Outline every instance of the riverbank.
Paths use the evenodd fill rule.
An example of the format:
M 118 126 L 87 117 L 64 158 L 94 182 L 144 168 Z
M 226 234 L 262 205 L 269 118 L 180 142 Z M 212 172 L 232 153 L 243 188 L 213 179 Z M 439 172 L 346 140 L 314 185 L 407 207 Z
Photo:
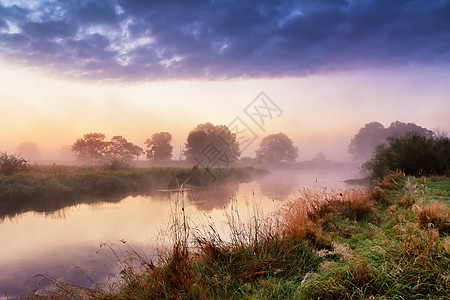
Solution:
M 321 192 L 317 193 L 303 192 L 298 199 L 288 201 L 278 213 L 268 218 L 263 218 L 257 213 L 246 222 L 242 222 L 237 212 L 232 209 L 229 215 L 231 242 L 224 242 L 214 229 L 204 232 L 191 227 L 180 214 L 174 214 L 172 230 L 174 240 L 172 250 L 161 256 L 159 261 L 153 262 L 131 251 L 127 259 L 122 261 L 118 285 L 89 290 L 58 282 L 59 288 L 40 291 L 38 295 L 57 297 L 71 294 L 89 298 L 140 299 L 166 298 L 183 299 L 261 299 L 272 298 L 295 299 L 337 299 L 372 298 L 445 299 L 450 288 L 450 179 L 445 177 L 423 178 L 406 178 L 400 174 L 394 174 L 369 191 L 348 190 L 338 193 Z
M 127 195 L 149 195 L 159 189 L 167 189 L 171 182 L 182 183 L 187 177 L 191 181 L 195 178 L 197 186 L 206 187 L 213 184 L 219 184 L 226 180 L 234 180 L 244 182 L 250 180 L 255 177 L 264 175 L 268 172 L 261 169 L 247 168 L 213 169 L 209 170 L 186 168 L 134 168 L 115 170 L 109 170 L 99 167 L 85 167 L 55 165 L 51 166 L 34 166 L 23 172 L 10 176 L 0 176 L 0 218 L 31 210 L 40 211 L 55 210 L 75 203 L 89 203 L 103 199 L 108 202 L 118 201 Z M 174 180 L 175 177 L 181 180 Z

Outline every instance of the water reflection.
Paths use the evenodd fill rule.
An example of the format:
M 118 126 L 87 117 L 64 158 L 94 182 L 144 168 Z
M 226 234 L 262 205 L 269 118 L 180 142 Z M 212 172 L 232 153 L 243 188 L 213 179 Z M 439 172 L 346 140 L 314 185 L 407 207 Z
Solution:
M 299 185 L 299 179 L 298 172 L 288 171 L 279 171 L 268 175 L 258 181 L 260 190 L 262 194 L 267 196 L 275 200 L 285 200 L 288 196 L 292 194 Z
M 298 190 L 305 189 L 312 189 L 314 190 L 324 188 L 337 190 L 346 186 L 344 182 L 345 179 L 358 177 L 359 173 L 358 169 L 351 167 L 346 168 L 310 168 L 299 171 L 300 170 L 282 170 L 274 171 L 262 178 L 256 180 L 259 184 L 259 188 L 263 195 L 267 196 L 275 200 L 284 200 L 295 195 Z
M 25 257 L 14 258 L 5 263 L 1 264 L 3 272 L 0 273 L 0 289 L 6 292 L 9 297 L 23 296 L 29 290 L 35 290 L 43 287 L 44 281 L 42 275 L 74 284 L 87 287 L 91 287 L 101 282 L 105 282 L 114 276 L 115 259 L 109 248 L 104 249 L 88 244 L 84 244 L 71 245 L 47 250 L 29 257 Z M 147 257 L 155 254 L 155 250 L 149 245 L 134 245 L 133 248 L 137 251 L 147 253 Z M 120 249 L 113 245 L 114 249 Z
M 101 243 L 116 243 L 125 238 L 134 248 L 136 244 L 147 252 L 152 250 L 160 228 L 164 227 L 169 217 L 169 211 L 180 194 L 156 192 L 146 196 L 120 196 L 105 198 L 87 198 L 69 201 L 61 199 L 57 201 L 40 201 L 32 206 L 15 205 L 11 203 L 2 203 L 0 207 L 0 236 L 2 243 L 0 250 L 0 291 L 6 291 L 9 295 L 29 287 L 35 287 L 38 281 L 33 275 L 42 273 L 67 280 L 73 283 L 87 286 L 91 284 L 87 278 L 83 277 L 79 269 L 75 269 L 71 266 L 76 265 L 91 273 L 98 280 L 108 275 L 96 271 L 104 270 L 104 260 L 95 253 Z M 241 207 L 244 216 L 251 200 L 257 200 L 267 214 L 274 210 L 284 199 L 295 196 L 296 189 L 326 186 L 337 189 L 344 186 L 343 179 L 355 177 L 357 170 L 306 170 L 304 171 L 281 171 L 273 172 L 266 177 L 246 183 L 229 182 L 208 187 L 202 190 L 200 194 L 183 194 L 186 203 L 186 213 L 191 217 L 200 219 L 206 215 L 220 228 L 227 221 L 223 209 L 229 210 L 231 198 L 235 199 L 235 203 Z
M 114 195 L 106 197 L 90 197 L 70 198 L 66 199 L 62 198 L 56 199 L 39 199 L 39 201 L 30 201 L 18 199 L 0 202 L 0 225 L 4 219 L 12 219 L 24 213 L 31 211 L 51 215 L 56 211 L 64 211 L 65 208 L 72 207 L 81 204 L 96 204 L 102 202 L 113 203 L 117 203 L 124 199 L 124 194 L 120 195 Z

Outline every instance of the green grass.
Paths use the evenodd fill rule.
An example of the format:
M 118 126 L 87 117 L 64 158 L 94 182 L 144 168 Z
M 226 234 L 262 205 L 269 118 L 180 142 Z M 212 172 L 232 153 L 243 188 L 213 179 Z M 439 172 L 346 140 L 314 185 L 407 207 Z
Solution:
M 115 299 L 382 299 L 447 299 L 450 288 L 450 239 L 448 230 L 449 214 L 448 191 L 450 178 L 406 178 L 400 174 L 394 174 L 375 187 L 365 192 L 351 190 L 340 193 L 313 193 L 305 192 L 297 199 L 288 201 L 280 211 L 272 217 L 264 219 L 257 218 L 257 214 L 245 222 L 240 221 L 238 212 L 231 210 L 229 223 L 232 236 L 230 242 L 224 242 L 212 227 L 207 231 L 202 233 L 185 222 L 184 215 L 174 214 L 172 229 L 174 243 L 171 251 L 161 255 L 158 261 L 153 262 L 133 252 L 126 260 L 139 263 L 122 265 L 122 271 L 115 286 L 89 290 L 90 298 Z M 67 291 L 74 295 L 86 294 L 86 290 L 66 285 L 64 290 L 54 289 L 46 295 L 67 295 Z M 438 209 L 430 209 L 438 205 Z

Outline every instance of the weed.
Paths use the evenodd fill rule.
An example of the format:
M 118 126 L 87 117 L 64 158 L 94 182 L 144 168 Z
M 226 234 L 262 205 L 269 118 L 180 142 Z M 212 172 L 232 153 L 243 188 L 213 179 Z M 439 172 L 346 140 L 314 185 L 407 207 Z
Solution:
M 428 227 L 437 228 L 441 232 L 446 234 L 450 234 L 450 209 L 446 205 L 439 203 L 434 203 L 436 204 L 431 204 L 424 207 L 419 211 L 418 216 L 418 223 L 424 227 Z
M 24 170 L 28 167 L 28 161 L 21 156 L 12 154 L 13 155 L 9 155 L 5 152 L 0 152 L 0 173 L 6 176 L 9 176 Z

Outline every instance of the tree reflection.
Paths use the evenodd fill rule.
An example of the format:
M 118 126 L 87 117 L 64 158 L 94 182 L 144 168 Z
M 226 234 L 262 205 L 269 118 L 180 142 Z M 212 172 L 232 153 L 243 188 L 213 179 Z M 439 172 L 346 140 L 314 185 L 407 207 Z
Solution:
M 299 181 L 298 172 L 278 172 L 262 178 L 258 181 L 262 194 L 267 196 L 272 199 L 283 200 L 293 193 L 294 189 L 298 188 Z
M 230 197 L 232 197 L 238 190 L 239 186 L 237 182 L 230 182 L 214 185 L 212 185 L 205 189 L 201 189 L 201 194 L 199 194 L 194 191 L 188 194 L 188 199 L 198 210 L 203 211 L 210 211 L 214 209 L 221 209 L 227 206 L 230 201 Z
M 64 211 L 66 209 L 81 204 L 110 203 L 117 203 L 125 198 L 124 194 L 118 194 L 105 197 L 90 197 L 70 198 L 66 199 L 60 198 L 53 198 L 41 199 L 37 201 L 29 201 L 25 199 L 7 200 L 3 202 L 0 202 L 0 222 L 6 219 L 11 219 L 23 213 L 31 211 L 40 213 L 61 219 L 65 218 Z M 58 215 L 54 214 L 58 211 Z

